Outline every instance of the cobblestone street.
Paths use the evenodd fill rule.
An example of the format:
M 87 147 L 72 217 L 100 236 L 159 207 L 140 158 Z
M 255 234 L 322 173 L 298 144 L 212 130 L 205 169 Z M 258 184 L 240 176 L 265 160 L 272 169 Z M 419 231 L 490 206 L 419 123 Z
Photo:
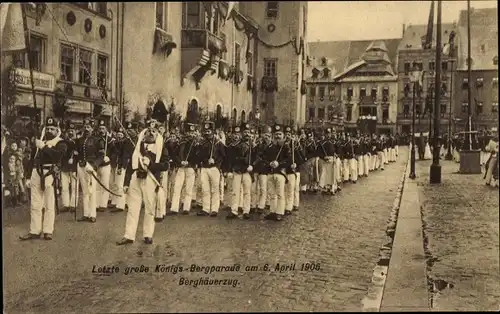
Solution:
M 56 313 L 85 312 L 192 312 L 247 311 L 358 311 L 370 284 L 373 270 L 385 235 L 386 223 L 408 155 L 407 149 L 402 148 L 397 162 L 386 166 L 386 170 L 372 173 L 355 185 L 347 185 L 338 196 L 303 195 L 301 210 L 281 223 L 262 221 L 226 221 L 223 214 L 216 219 L 187 216 L 169 218 L 157 226 L 153 246 L 146 247 L 139 241 L 129 247 L 118 247 L 113 243 L 122 237 L 125 220 L 124 214 L 99 213 L 97 224 L 74 223 L 72 214 L 61 214 L 57 217 L 54 241 L 19 242 L 16 238 L 27 230 L 28 214 L 5 215 L 3 240 L 5 269 L 4 274 L 6 312 L 15 313 L 35 311 Z M 179 286 L 180 278 L 195 279 L 206 277 L 238 280 L 237 286 Z M 239 262 L 242 271 L 205 274 L 201 272 L 193 273 L 186 270 L 191 264 L 206 265 L 231 265 Z M 93 266 L 120 266 L 120 273 L 102 277 L 91 273 Z M 182 273 L 154 273 L 156 264 L 176 265 L 185 267 Z M 128 266 L 149 266 L 149 273 L 124 275 L 124 269 Z M 296 271 L 274 272 L 275 263 L 285 264 L 296 263 Z M 312 262 L 321 267 L 315 271 L 300 271 L 300 263 Z M 244 272 L 243 267 L 258 265 L 260 271 Z M 265 272 L 261 270 L 267 262 L 273 270 Z M 137 240 L 141 239 L 142 220 L 139 224 Z
M 429 167 L 432 161 L 417 162 L 417 179 L 421 188 L 422 213 L 424 222 L 424 231 L 428 238 L 428 249 L 431 254 L 427 272 L 434 282 L 435 292 L 441 290 L 438 294 L 434 293 L 433 302 L 433 308 L 440 311 L 485 311 L 498 310 L 500 305 L 499 232 L 499 197 L 498 190 L 484 185 L 483 175 L 460 175 L 455 172 L 460 168 L 458 163 L 446 161 L 441 161 L 442 169 L 442 185 L 429 185 Z

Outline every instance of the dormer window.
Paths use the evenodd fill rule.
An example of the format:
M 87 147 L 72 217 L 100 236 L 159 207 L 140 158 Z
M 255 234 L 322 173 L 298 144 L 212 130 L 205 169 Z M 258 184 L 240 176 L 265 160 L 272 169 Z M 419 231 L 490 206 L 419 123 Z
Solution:
M 330 76 L 330 70 L 328 68 L 324 68 L 323 71 L 323 75 L 325 78 L 329 78 Z
M 462 83 L 462 89 L 468 89 L 469 83 L 468 78 L 463 78 Z
M 277 1 L 272 1 L 274 2 L 269 1 L 268 3 L 267 1 L 267 11 L 266 9 L 267 15 L 266 13 L 267 18 L 276 18 L 278 17 L 279 7 L 279 2 Z
M 314 78 L 314 79 L 318 78 L 318 76 L 320 72 L 317 68 L 313 68 L 312 71 L 312 78 Z
M 327 65 L 327 61 L 328 61 L 326 57 L 322 57 L 321 62 L 322 66 L 326 66 Z
M 476 86 L 477 88 L 481 88 L 483 85 L 484 80 L 482 79 L 484 78 L 480 77 L 476 79 Z

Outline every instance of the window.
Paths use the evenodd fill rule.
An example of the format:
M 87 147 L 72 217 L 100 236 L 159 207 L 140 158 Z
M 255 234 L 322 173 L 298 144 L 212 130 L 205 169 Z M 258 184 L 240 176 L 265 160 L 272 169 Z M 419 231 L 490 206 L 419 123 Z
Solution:
M 416 65 L 419 70 L 419 71 L 423 71 L 423 63 L 421 62 L 415 62 L 414 64 Z
M 468 78 L 463 78 L 462 83 L 462 89 L 468 89 L 468 87 L 469 83 Z
M 323 108 L 318 108 L 318 119 L 323 120 L 325 119 L 325 109 Z
M 335 88 L 334 86 L 330 86 L 328 89 L 328 92 L 329 96 L 335 96 Z
M 482 114 L 483 112 L 483 103 L 481 102 L 477 102 L 476 105 L 476 113 L 478 114 Z
M 315 108 L 309 108 L 309 119 L 314 119 L 315 117 Z
M 404 87 L 404 96 L 407 97 L 409 96 L 410 88 L 410 84 L 408 83 L 406 83 Z
M 15 66 L 21 68 L 28 68 L 29 64 L 28 61 L 32 61 L 31 62 L 32 67 L 34 71 L 43 72 L 46 61 L 46 39 L 42 37 L 32 34 L 30 36 L 31 60 L 27 60 L 27 53 L 22 53 L 14 54 L 13 58 Z
M 352 106 L 347 106 L 346 111 L 346 121 L 351 121 L 352 119 Z
M 382 119 L 384 123 L 387 123 L 387 121 L 389 118 L 389 110 L 384 108 L 382 112 Z
M 440 107 L 440 114 L 441 118 L 444 118 L 446 116 L 447 110 L 447 105 L 445 104 L 441 104 Z
M 61 45 L 61 56 L 60 67 L 61 75 L 60 79 L 66 81 L 73 81 L 74 79 L 74 70 L 75 52 L 74 48 L 66 45 Z
M 102 15 L 108 16 L 107 15 L 107 3 L 105 2 L 97 2 L 96 5 L 96 12 Z
M 264 75 L 268 77 L 277 77 L 277 59 L 265 59 L 264 62 Z
M 186 18 L 185 27 L 188 28 L 200 28 L 200 2 L 189 2 L 191 1 L 183 3 L 185 4 L 186 14 Z
M 309 90 L 309 94 L 311 97 L 315 97 L 316 95 L 316 87 L 310 87 Z
M 403 113 L 404 117 L 407 117 L 409 115 L 410 107 L 409 105 L 404 105 L 403 108 Z
M 366 96 L 366 88 L 364 87 L 363 86 L 360 90 L 360 98 L 362 98 Z
M 80 49 L 79 58 L 80 61 L 79 66 L 79 83 L 82 84 L 91 85 L 92 81 L 91 82 L 92 74 L 92 52 L 86 50 Z
M 377 87 L 372 87 L 371 92 L 371 97 L 374 99 L 378 98 L 377 97 Z
M 405 62 L 404 65 L 404 73 L 405 75 L 409 75 L 411 66 L 409 62 Z
M 211 29 L 212 33 L 217 34 L 219 33 L 219 22 L 220 24 L 219 10 L 216 9 L 214 5 L 212 8 L 212 27 Z
M 468 104 L 467 102 L 463 102 L 462 105 L 462 113 L 467 113 L 468 111 Z
M 389 95 L 389 87 L 384 87 L 382 93 L 383 97 L 388 97 Z
M 420 115 L 421 111 L 421 106 L 420 104 L 416 104 L 415 107 L 415 113 L 418 115 Z
M 253 54 L 252 52 L 248 52 L 247 59 L 247 74 L 253 76 L 254 71 L 253 68 Z
M 325 88 L 324 86 L 320 86 L 319 89 L 319 96 L 320 98 L 324 98 L 325 94 Z
M 106 87 L 107 85 L 107 80 L 108 74 L 107 76 L 108 70 L 108 57 L 103 55 L 98 55 L 97 64 L 97 85 L 100 87 Z
M 443 71 L 447 71 L 448 69 L 448 63 L 447 61 L 443 61 L 441 64 L 442 68 Z
M 235 52 L 234 59 L 234 64 L 237 71 L 241 70 L 240 66 L 241 52 L 241 48 L 240 44 L 236 43 L 234 45 L 234 54 Z
M 441 87 L 442 93 L 442 95 L 446 96 L 448 91 L 447 86 L 447 84 L 446 83 L 442 83 Z
M 161 29 L 165 29 L 165 24 L 164 7 L 165 3 L 163 2 L 156 2 L 156 27 Z
M 227 49 L 222 49 L 220 53 L 220 59 L 227 61 Z M 220 35 L 219 35 L 222 40 L 222 42 L 223 42 L 225 46 L 227 42 L 226 35 L 226 34 L 221 32 Z M 253 68 L 253 65 L 252 66 Z
M 279 6 L 279 2 L 277 1 L 272 1 L 274 2 L 269 1 L 268 3 L 267 1 L 267 15 L 266 13 L 267 18 L 277 18 L 278 16 Z
M 435 63 L 436 62 L 433 61 L 429 62 L 429 71 L 435 71 Z
M 498 103 L 496 102 L 494 103 L 492 103 L 492 112 L 498 112 Z
M 351 87 L 350 86 L 347 90 L 347 97 L 352 97 L 353 95 L 353 88 Z

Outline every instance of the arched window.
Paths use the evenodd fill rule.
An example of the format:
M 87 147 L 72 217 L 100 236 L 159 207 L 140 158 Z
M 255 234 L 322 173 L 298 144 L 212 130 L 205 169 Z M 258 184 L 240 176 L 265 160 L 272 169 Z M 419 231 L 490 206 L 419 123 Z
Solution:
M 197 120 L 196 116 L 197 117 L 199 113 L 199 104 L 197 99 L 196 98 L 192 98 L 188 104 L 187 116 L 188 120 L 195 121 Z
M 235 107 L 232 112 L 231 120 L 232 118 L 233 125 L 236 125 L 237 121 L 237 110 Z
M 245 110 L 242 110 L 241 115 L 241 122 L 244 123 L 246 122 L 246 114 Z
M 222 119 L 222 106 L 219 104 L 217 104 L 216 111 L 216 120 Z

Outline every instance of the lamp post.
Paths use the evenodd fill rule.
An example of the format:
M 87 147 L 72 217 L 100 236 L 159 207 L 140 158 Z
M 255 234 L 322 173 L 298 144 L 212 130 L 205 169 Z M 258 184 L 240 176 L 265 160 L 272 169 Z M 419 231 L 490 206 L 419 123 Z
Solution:
M 453 160 L 452 149 L 451 151 L 452 135 L 451 137 L 452 129 L 452 102 L 453 92 L 452 94 L 453 88 L 453 66 L 454 60 L 450 58 L 450 103 L 448 115 L 448 141 L 447 146 L 448 144 L 447 152 L 445 158 L 447 160 Z M 453 53 L 452 51 L 449 53 Z M 452 49 L 453 47 L 449 48 Z
M 421 74 L 420 69 L 414 61 L 412 72 L 412 74 L 410 78 L 413 85 L 412 109 L 412 133 L 411 140 L 410 173 L 409 177 L 414 180 L 416 177 L 415 169 L 416 167 L 415 162 L 416 164 L 415 139 L 415 128 L 416 112 L 415 107 L 416 107 L 415 103 L 416 99 L 416 91 L 419 86 L 418 86 Z

